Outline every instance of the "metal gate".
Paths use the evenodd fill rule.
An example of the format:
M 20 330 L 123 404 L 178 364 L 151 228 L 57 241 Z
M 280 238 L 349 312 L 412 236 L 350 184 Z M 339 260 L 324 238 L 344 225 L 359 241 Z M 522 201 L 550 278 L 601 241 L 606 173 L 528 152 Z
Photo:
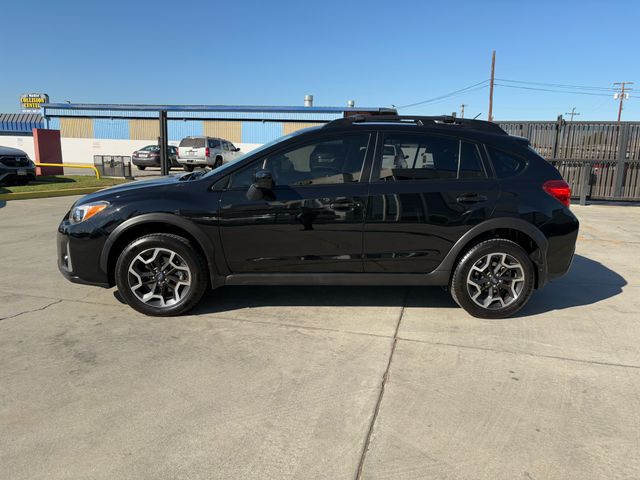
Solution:
M 587 199 L 640 201 L 640 123 L 630 122 L 565 122 L 560 116 L 556 122 L 497 122 L 507 133 L 528 138 L 534 148 L 557 168 L 572 188 L 573 195 L 584 203 Z

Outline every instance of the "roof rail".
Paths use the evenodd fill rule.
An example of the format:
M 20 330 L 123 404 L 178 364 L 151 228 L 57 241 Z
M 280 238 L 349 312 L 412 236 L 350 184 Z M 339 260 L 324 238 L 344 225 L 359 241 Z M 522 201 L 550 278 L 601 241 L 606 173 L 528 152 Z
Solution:
M 451 116 L 415 116 L 393 115 L 353 115 L 347 117 L 336 119 L 326 124 L 323 128 L 334 128 L 353 124 L 370 123 L 405 124 L 413 124 L 418 126 L 441 125 L 446 125 L 457 126 L 474 130 L 506 135 L 508 134 L 498 125 L 494 123 L 482 120 L 464 119 Z

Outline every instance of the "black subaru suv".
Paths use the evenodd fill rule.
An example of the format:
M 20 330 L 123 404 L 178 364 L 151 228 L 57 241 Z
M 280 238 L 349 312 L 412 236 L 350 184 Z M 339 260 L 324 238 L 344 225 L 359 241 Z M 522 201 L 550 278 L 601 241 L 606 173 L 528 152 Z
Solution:
M 454 300 L 474 317 L 500 318 L 512 315 L 525 305 L 534 288 L 542 288 L 548 281 L 565 273 L 572 262 L 579 224 L 569 209 L 570 189 L 557 170 L 535 152 L 526 139 L 507 135 L 496 123 L 447 117 L 382 116 L 352 116 L 285 136 L 219 168 L 113 187 L 87 196 L 76 202 L 58 228 L 58 268 L 71 281 L 107 287 L 116 286 L 130 307 L 148 315 L 169 316 L 186 312 L 199 301 L 206 289 L 229 285 L 437 285 L 449 287 Z

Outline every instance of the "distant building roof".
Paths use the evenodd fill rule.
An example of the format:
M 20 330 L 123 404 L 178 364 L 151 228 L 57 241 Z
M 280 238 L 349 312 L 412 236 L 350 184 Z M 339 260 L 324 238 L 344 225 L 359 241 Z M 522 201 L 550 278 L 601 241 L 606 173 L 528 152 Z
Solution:
M 34 113 L 0 113 L 0 135 L 17 134 L 32 134 L 32 128 L 43 128 L 44 126 L 43 118 L 40 114 Z

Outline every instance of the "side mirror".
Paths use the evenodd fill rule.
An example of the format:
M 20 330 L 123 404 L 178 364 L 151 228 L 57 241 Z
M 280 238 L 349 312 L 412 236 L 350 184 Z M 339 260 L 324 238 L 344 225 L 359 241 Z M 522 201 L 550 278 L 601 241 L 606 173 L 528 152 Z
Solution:
M 263 169 L 256 172 L 253 177 L 253 185 L 257 188 L 268 190 L 273 189 L 274 185 L 273 177 L 271 171 Z
M 273 176 L 269 170 L 259 170 L 254 175 L 252 184 L 249 188 L 246 195 L 247 199 L 250 200 L 273 199 L 274 196 L 272 190 L 274 186 Z
M 239 152 L 240 150 L 240 148 L 238 147 L 236 147 L 232 150 L 235 152 Z

